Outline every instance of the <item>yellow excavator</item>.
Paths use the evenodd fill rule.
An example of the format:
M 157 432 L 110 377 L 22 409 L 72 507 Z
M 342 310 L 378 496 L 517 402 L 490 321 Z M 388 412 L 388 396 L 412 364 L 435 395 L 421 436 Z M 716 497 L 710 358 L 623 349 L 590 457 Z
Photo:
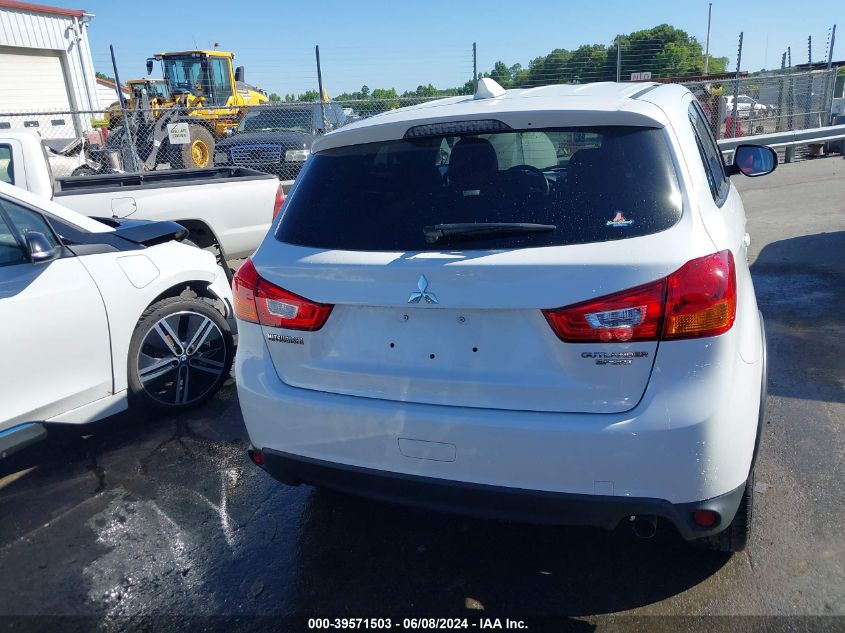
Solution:
M 188 168 L 201 169 L 213 166 L 215 142 L 236 128 L 247 111 L 246 107 L 266 103 L 270 100 L 263 91 L 245 83 L 243 67 L 233 68 L 234 53 L 214 49 L 160 53 L 147 60 L 147 73 L 152 74 L 156 61 L 161 63 L 163 80 L 133 80 L 129 99 L 125 103 L 125 122 L 119 110 L 109 117 L 110 134 L 107 148 L 120 150 L 125 168 L 141 170 L 154 170 L 158 164 L 169 163 L 172 168 Z
M 151 103 L 166 103 L 169 98 L 169 91 L 168 86 L 164 79 L 158 78 L 147 77 L 125 81 L 127 95 L 125 99 L 126 109 L 131 109 L 136 100 L 141 100 L 145 91 Z M 120 101 L 114 101 L 105 112 L 105 118 L 109 130 L 114 130 L 119 128 L 121 124 L 121 106 Z

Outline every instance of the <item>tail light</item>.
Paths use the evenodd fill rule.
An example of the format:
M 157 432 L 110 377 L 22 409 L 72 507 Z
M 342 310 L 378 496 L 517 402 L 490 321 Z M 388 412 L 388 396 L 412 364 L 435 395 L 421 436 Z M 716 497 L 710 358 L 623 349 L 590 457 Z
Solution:
M 275 197 L 273 213 L 273 219 L 275 219 L 279 213 L 284 203 L 286 198 L 284 190 L 281 184 L 278 187 Z
M 712 255 L 692 260 L 668 277 L 665 319 L 663 330 L 663 339 L 693 338 L 703 336 L 714 336 L 728 331 L 734 323 L 736 311 L 736 277 L 734 261 L 731 252 L 726 250 Z
M 734 323 L 736 311 L 736 276 L 732 253 L 728 250 L 692 260 L 664 279 L 596 299 L 557 309 L 542 312 L 558 337 L 565 342 L 621 342 L 641 340 L 676 339 L 714 336 L 728 331 Z
M 605 342 L 639 340 L 654 340 L 659 333 L 662 315 L 666 283 L 664 279 L 659 281 L 594 300 L 587 301 L 564 308 L 544 311 L 546 318 L 559 338 L 568 342 Z
M 325 323 L 334 305 L 316 303 L 280 288 L 261 278 L 258 274 L 251 259 L 247 259 L 236 273 L 233 283 L 234 310 L 237 317 L 242 320 L 267 326 L 297 330 L 314 331 L 319 330 Z

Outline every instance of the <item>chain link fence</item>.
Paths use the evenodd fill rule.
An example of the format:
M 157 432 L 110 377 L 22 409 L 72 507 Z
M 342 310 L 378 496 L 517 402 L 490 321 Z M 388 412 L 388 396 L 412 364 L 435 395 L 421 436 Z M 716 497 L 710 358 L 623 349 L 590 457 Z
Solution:
M 175 107 L 120 110 L 117 106 L 101 111 L 36 112 L 0 114 L 0 135 L 3 129 L 28 129 L 40 133 L 48 149 L 48 157 L 54 176 L 88 175 L 119 170 L 132 172 L 216 166 L 248 167 L 275 174 L 284 182 L 295 179 L 309 154 L 310 145 L 317 136 L 353 122 L 395 109 L 439 98 L 398 97 L 322 102 L 277 102 L 247 107 L 205 107 L 191 110 Z M 793 72 L 681 82 L 692 91 L 707 112 L 715 135 L 719 139 L 828 126 L 836 69 L 806 72 Z
M 39 133 L 43 140 L 54 177 L 89 175 L 116 171 L 137 172 L 167 169 L 203 168 L 213 166 L 249 167 L 277 175 L 283 181 L 294 180 L 309 154 L 311 144 L 318 136 L 356 121 L 384 112 L 429 101 L 435 98 L 393 97 L 384 99 L 319 102 L 278 102 L 255 106 L 149 109 L 120 109 L 118 105 L 106 110 L 90 111 L 0 113 L 0 136 L 4 129 L 25 129 Z
M 735 78 L 682 82 L 697 98 L 708 115 L 711 127 L 717 139 L 743 137 L 787 131 L 808 129 L 830 125 L 831 104 L 836 77 L 836 69 L 818 71 L 800 72 L 783 72 L 776 74 L 762 74 Z

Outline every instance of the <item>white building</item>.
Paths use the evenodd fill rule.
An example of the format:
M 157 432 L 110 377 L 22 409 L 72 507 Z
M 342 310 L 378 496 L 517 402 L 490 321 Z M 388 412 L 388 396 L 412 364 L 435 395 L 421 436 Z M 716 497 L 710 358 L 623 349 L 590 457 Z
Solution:
M 51 146 L 60 147 L 90 128 L 90 120 L 97 114 L 73 114 L 72 111 L 99 110 L 96 79 L 86 30 L 93 16 L 81 10 L 60 8 L 10 0 L 0 0 L 0 128 L 36 128 Z M 21 113 L 16 116 L 7 116 L 11 113 Z
M 118 101 L 116 85 L 113 81 L 107 80 L 100 77 L 96 78 L 97 90 L 97 101 L 101 110 L 106 110 L 113 104 Z M 122 90 L 124 98 L 128 98 L 129 95 L 125 87 Z

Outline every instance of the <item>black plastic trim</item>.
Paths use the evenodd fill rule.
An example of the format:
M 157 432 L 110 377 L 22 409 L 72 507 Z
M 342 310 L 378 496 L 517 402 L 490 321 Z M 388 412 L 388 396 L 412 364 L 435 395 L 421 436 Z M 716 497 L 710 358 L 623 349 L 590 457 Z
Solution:
M 175 240 L 180 241 L 188 236 L 188 230 L 180 224 L 170 221 L 124 221 L 119 224 L 115 230 L 117 236 L 128 241 L 149 246 Z
M 674 525 L 684 539 L 691 540 L 718 533 L 729 525 L 740 504 L 745 486 L 745 482 L 735 489 L 717 497 L 697 502 L 674 504 L 662 499 L 576 494 L 531 490 L 424 477 L 333 463 L 265 448 L 260 451 L 265 457 L 263 469 L 280 481 L 289 485 L 307 484 L 325 487 L 356 495 L 389 502 L 478 517 L 534 523 L 566 525 L 586 525 L 611 530 L 631 516 L 653 516 L 665 519 Z M 692 520 L 692 513 L 697 510 L 713 510 L 721 516 L 718 525 L 708 529 L 697 526 Z
M 629 98 L 635 100 L 644 95 L 661 86 L 658 82 L 648 86 L 636 92 L 629 96 Z
M 47 432 L 43 425 L 39 423 L 24 423 L 8 429 L 0 434 L 0 458 L 5 458 L 18 451 L 42 440 L 47 437 Z
M 241 167 L 215 167 L 210 169 L 157 171 L 137 174 L 114 174 L 94 175 L 60 178 L 56 180 L 54 198 L 82 193 L 97 193 L 120 192 L 157 188 L 177 187 L 219 181 L 225 182 L 238 181 L 262 180 L 275 178 L 275 176 L 255 170 Z
M 749 476 L 754 471 L 759 451 L 763 428 L 765 424 L 767 393 L 767 343 L 765 323 L 762 313 L 758 312 L 760 321 L 762 344 L 762 376 L 760 402 L 759 406 L 757 430 L 750 469 Z

